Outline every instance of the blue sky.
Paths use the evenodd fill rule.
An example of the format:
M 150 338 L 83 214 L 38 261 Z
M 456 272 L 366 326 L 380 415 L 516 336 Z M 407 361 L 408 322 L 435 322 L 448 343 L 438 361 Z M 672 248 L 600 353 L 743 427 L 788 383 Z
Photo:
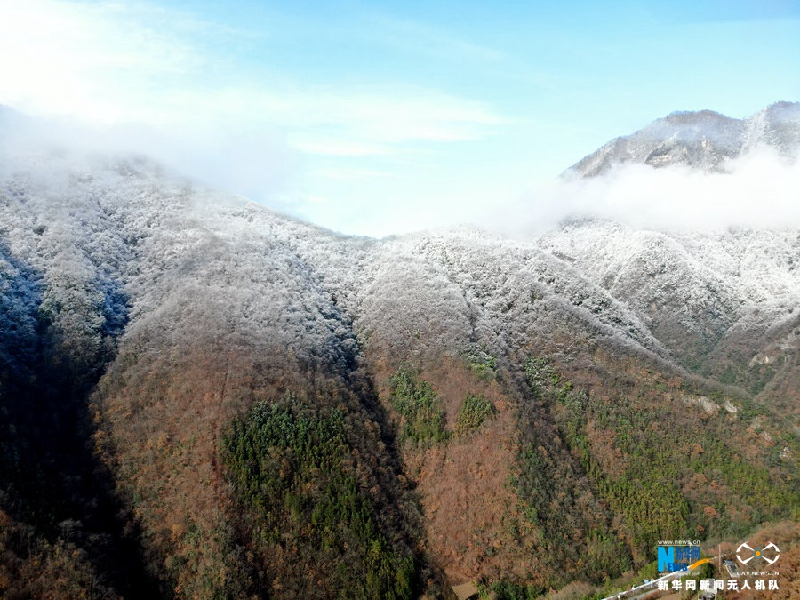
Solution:
M 613 137 L 627 134 L 672 111 L 710 108 L 735 117 L 745 117 L 777 100 L 800 100 L 800 1 L 548 2 L 374 2 L 114 1 L 2 0 L 0 10 L 0 103 L 36 116 L 76 118 L 138 150 L 148 152 L 183 171 L 281 210 L 342 232 L 377 236 L 482 219 L 488 211 L 510 211 L 537 201 L 537 191 L 560 172 Z

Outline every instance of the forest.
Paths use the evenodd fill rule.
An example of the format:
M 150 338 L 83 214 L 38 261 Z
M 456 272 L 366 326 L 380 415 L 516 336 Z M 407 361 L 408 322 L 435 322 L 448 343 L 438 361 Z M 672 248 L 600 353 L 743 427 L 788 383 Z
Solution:
M 498 598 L 601 597 L 652 575 L 658 539 L 699 539 L 706 555 L 745 539 L 775 539 L 787 564 L 797 563 L 797 470 L 798 280 L 792 259 L 800 247 L 796 231 L 738 229 L 715 233 L 639 230 L 606 221 L 572 221 L 536 239 L 514 240 L 467 228 L 381 239 L 343 237 L 175 177 L 145 159 L 81 159 L 62 153 L 36 163 L 8 160 L 0 181 L 0 595 L 10 598 L 451 597 L 453 586 L 469 581 Z M 780 597 L 792 597 L 791 581 L 782 574 Z

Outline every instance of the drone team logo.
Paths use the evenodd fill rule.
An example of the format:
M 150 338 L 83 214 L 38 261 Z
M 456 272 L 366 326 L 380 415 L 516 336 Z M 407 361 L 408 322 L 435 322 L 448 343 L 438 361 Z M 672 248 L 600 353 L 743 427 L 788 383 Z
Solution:
M 780 557 L 780 550 L 775 544 L 771 542 L 762 548 L 751 548 L 746 541 L 739 546 L 736 552 L 736 556 L 740 563 L 747 564 L 754 559 L 762 559 L 772 566 Z

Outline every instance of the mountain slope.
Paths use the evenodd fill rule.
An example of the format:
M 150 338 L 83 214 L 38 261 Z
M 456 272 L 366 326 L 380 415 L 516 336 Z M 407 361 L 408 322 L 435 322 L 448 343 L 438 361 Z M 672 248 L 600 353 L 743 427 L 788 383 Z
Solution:
M 800 240 L 796 231 L 768 231 L 734 230 L 723 233 L 670 233 L 632 229 L 615 223 L 586 222 L 568 225 L 541 238 L 543 247 L 572 264 L 615 297 L 623 299 L 649 329 L 686 367 L 717 378 L 725 383 L 745 386 L 751 393 L 758 394 L 770 379 L 763 367 L 772 363 L 787 371 L 784 376 L 788 381 L 797 380 L 795 331 L 800 323 L 797 307 L 798 274 L 793 261 L 800 251 Z M 785 394 L 767 394 L 782 410 L 797 411 L 797 391 L 789 389 Z
M 614 139 L 570 168 L 567 172 L 582 177 L 594 177 L 604 174 L 616 165 L 630 164 L 644 164 L 657 168 L 680 164 L 705 171 L 724 171 L 731 160 L 761 147 L 770 147 L 787 156 L 796 156 L 800 138 L 800 102 L 778 102 L 746 119 L 734 119 L 709 110 L 690 112 L 677 112 L 657 120 L 631 135 Z
M 717 234 L 636 230 L 611 222 L 572 222 L 536 240 L 514 241 L 473 230 L 434 232 L 381 240 L 343 237 L 180 179 L 144 159 L 95 157 L 62 151 L 6 153 L 0 169 L 0 532 L 0 589 L 6 594 L 76 597 L 96 588 L 103 596 L 224 597 L 377 597 L 442 596 L 451 585 L 474 579 L 501 592 L 538 594 L 570 584 L 581 589 L 653 562 L 656 540 L 693 536 L 711 543 L 747 534 L 760 523 L 789 518 L 795 505 L 797 376 L 798 232 L 739 230 Z M 792 129 L 772 112 L 763 131 Z

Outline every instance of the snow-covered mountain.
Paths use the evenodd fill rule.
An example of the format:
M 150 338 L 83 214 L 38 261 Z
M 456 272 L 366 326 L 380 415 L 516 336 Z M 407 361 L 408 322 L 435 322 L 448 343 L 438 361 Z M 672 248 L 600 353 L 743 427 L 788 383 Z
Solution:
M 800 323 L 798 287 L 800 280 L 797 263 L 800 252 L 800 232 L 793 230 L 762 230 L 738 229 L 721 232 L 669 232 L 633 229 L 620 223 L 596 221 L 572 223 L 543 236 L 540 241 L 543 248 L 569 263 L 633 312 L 645 325 L 649 333 L 667 348 L 680 363 L 687 367 L 756 389 L 763 382 L 748 384 L 732 373 L 747 363 L 751 368 L 758 364 L 773 364 L 791 382 L 797 382 L 797 328 Z M 785 410 L 797 412 L 797 392 L 783 391 L 773 397 Z
M 345 237 L 284 216 L 248 200 L 198 186 L 143 158 L 92 156 L 63 149 L 16 149 L 6 144 L 0 167 L 0 475 L 0 592 L 78 597 L 93 585 L 103 595 L 327 597 L 346 589 L 364 596 L 444 595 L 444 587 L 470 579 L 542 592 L 569 584 L 582 589 L 653 561 L 654 540 L 692 535 L 711 540 L 748 533 L 763 522 L 785 518 L 796 503 L 796 474 L 800 295 L 800 232 L 794 230 L 662 231 L 597 220 L 571 221 L 542 236 L 516 241 L 478 230 L 458 229 L 376 240 Z M 744 122 L 709 112 L 676 114 L 608 145 L 575 167 L 585 175 L 599 175 L 613 163 L 635 161 L 662 166 L 679 161 L 700 169 L 721 168 L 724 160 L 764 143 L 790 154 L 798 139 L 798 104 L 779 103 Z M 276 418 L 263 449 L 243 434 Z
M 614 139 L 570 168 L 566 173 L 586 177 L 594 177 L 607 172 L 614 166 L 631 163 L 648 165 L 657 168 L 681 163 L 705 171 L 724 171 L 730 161 L 761 146 L 772 147 L 785 156 L 796 157 L 800 143 L 800 102 L 777 102 L 746 119 L 735 119 L 710 110 L 691 112 L 676 112 L 655 121 L 633 134 Z

